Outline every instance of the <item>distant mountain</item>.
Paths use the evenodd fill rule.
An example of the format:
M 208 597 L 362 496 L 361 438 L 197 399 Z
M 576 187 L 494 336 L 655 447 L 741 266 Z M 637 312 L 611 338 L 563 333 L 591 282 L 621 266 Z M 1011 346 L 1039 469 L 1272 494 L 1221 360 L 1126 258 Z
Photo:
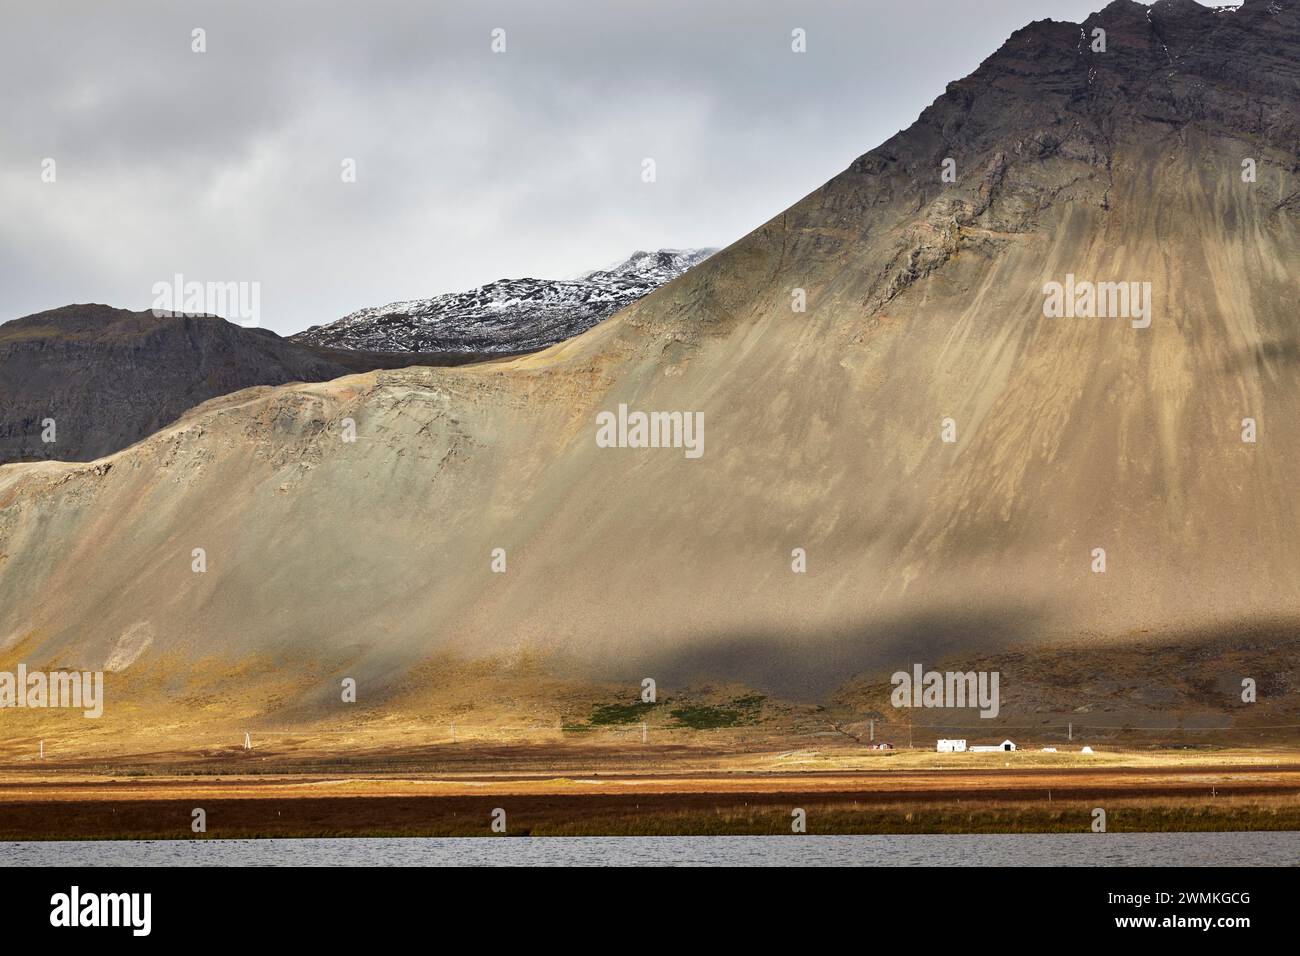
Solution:
M 330 324 L 312 327 L 291 337 L 294 341 L 343 349 L 360 349 L 378 352 L 429 352 L 518 353 L 541 349 L 579 334 L 708 258 L 716 249 L 670 250 L 651 252 L 639 251 L 610 269 L 591 271 L 574 280 L 502 279 L 472 290 L 362 309 Z
M 0 324 L 0 463 L 35 460 L 89 461 L 122 449 L 177 420 L 185 411 L 210 399 L 251 386 L 325 381 L 353 373 L 414 365 L 446 366 L 466 364 L 489 356 L 533 351 L 577 335 L 706 259 L 714 250 L 664 250 L 637 253 L 612 268 L 593 271 L 573 280 L 505 279 L 469 292 L 365 310 L 285 339 L 267 329 L 247 329 L 213 316 L 155 317 L 151 311 L 135 312 L 94 304 L 71 305 Z M 54 442 L 42 441 L 43 421 L 54 419 Z
M 209 399 L 250 386 L 323 381 L 356 372 L 408 364 L 460 364 L 473 356 L 404 355 L 399 359 L 353 351 L 342 352 L 291 342 L 266 329 L 247 329 L 214 316 L 155 317 L 151 311 L 135 312 L 99 305 L 71 305 L 0 324 L 0 463 L 44 459 L 88 461 L 121 449 L 176 420 L 185 411 Z M 43 421 L 54 419 L 54 442 L 42 441 Z

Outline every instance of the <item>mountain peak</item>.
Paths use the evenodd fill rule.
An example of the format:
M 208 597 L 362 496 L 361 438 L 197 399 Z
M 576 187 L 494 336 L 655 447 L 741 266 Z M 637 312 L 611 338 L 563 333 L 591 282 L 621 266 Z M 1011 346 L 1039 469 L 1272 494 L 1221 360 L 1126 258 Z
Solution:
M 292 338 L 302 342 L 336 348 L 398 353 L 431 352 L 510 354 L 537 350 L 580 334 L 609 316 L 679 276 L 711 255 L 714 249 L 664 249 L 653 251 L 639 250 L 607 269 L 594 270 L 569 281 L 529 278 L 501 279 L 468 291 L 362 309 L 330 324 L 312 327 Z

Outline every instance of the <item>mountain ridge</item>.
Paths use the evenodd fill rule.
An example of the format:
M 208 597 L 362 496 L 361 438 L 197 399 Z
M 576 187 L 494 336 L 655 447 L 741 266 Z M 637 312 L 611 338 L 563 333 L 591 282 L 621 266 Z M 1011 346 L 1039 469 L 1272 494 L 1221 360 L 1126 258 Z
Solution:
M 258 385 L 277 385 L 297 381 L 320 381 L 370 369 L 420 363 L 446 365 L 480 358 L 472 355 L 409 354 L 398 357 L 306 346 L 283 338 L 267 329 L 241 327 L 217 316 L 197 315 L 155 316 L 150 310 L 135 312 L 100 304 L 78 304 L 47 310 L 0 324 L 0 463 L 54 458 L 70 461 L 93 460 L 137 442 L 212 397 Z M 47 442 L 44 422 L 54 421 L 53 441 Z
M 177 672 L 242 714 L 275 714 L 290 681 L 295 703 L 332 714 L 340 676 L 353 677 L 372 703 L 418 697 L 425 668 L 443 656 L 552 663 L 602 680 L 734 683 L 818 700 L 865 671 L 976 657 L 1014 687 L 1027 649 L 1082 646 L 1077 672 L 1052 687 L 1065 710 L 1108 675 L 1090 671 L 1085 648 L 1152 643 L 1178 633 L 1254 634 L 1262 621 L 1285 625 L 1269 639 L 1294 645 L 1300 632 L 1299 505 L 1289 488 L 1300 463 L 1300 391 L 1294 380 L 1300 222 L 1285 198 L 1300 188 L 1296 104 L 1285 83 L 1300 66 L 1300 20 L 1294 0 L 1223 13 L 1169 1 L 1152 8 L 1117 2 L 1084 22 L 1106 29 L 1111 60 L 1087 50 L 1080 24 L 1031 23 L 894 138 L 706 262 L 572 340 L 496 364 L 365 372 L 324 383 L 261 389 L 217 398 L 96 469 L 43 464 L 0 468 L 0 649 L 93 666 L 142 648 L 115 680 L 128 701 Z M 1156 310 L 1148 330 L 1123 320 L 1046 317 L 1043 284 L 1070 276 L 1151 283 Z M 594 416 L 618 407 L 703 414 L 707 452 L 695 461 L 670 448 L 599 448 Z M 1204 686 L 1241 684 L 1207 657 Z M 1297 712 L 1294 679 L 1275 677 L 1285 712 Z M 1242 181 L 1242 159 L 1258 160 L 1259 182 Z M 1243 419 L 1259 423 L 1259 441 L 1242 441 Z M 191 570 L 194 547 L 206 549 L 207 572 Z M 956 183 L 941 180 L 943 158 L 956 160 Z M 1287 67 L 1251 72 L 1252 56 Z
M 361 309 L 331 323 L 315 326 L 289 337 L 295 341 L 338 348 L 391 352 L 430 351 L 505 354 L 533 351 L 577 335 L 708 258 L 714 249 L 664 249 L 653 252 L 640 251 L 608 269 L 591 270 L 571 280 L 501 279 L 467 291 Z

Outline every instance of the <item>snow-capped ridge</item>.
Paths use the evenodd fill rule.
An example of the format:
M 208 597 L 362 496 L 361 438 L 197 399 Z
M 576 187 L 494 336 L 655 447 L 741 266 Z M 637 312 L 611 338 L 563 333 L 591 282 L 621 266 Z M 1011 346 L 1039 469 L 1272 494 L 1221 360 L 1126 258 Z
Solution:
M 449 293 L 427 299 L 405 300 L 359 310 L 332 323 L 313 327 L 292 337 L 298 341 L 328 347 L 379 352 L 461 352 L 509 354 L 540 349 L 580 334 L 609 316 L 697 265 L 717 250 L 710 249 L 666 249 L 648 252 L 640 250 L 608 269 L 595 270 L 569 280 L 525 278 L 498 280 L 465 292 Z

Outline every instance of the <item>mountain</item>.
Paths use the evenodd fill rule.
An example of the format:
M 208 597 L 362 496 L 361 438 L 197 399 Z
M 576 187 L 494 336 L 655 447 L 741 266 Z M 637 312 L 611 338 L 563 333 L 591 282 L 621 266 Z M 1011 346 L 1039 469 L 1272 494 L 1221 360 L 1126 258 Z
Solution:
M 120 450 L 178 419 L 184 411 L 213 397 L 257 385 L 273 386 L 298 381 L 323 381 L 354 372 L 413 363 L 456 364 L 467 356 L 379 356 L 309 347 L 282 338 L 269 330 L 244 328 L 213 316 L 155 317 L 151 311 L 133 312 L 100 305 L 71 305 L 0 324 L 0 462 L 49 459 L 84 462 Z M 53 442 L 43 442 L 44 421 L 54 420 Z
M 292 337 L 295 341 L 343 349 L 362 349 L 380 352 L 428 351 L 515 354 L 540 349 L 580 334 L 621 309 L 702 262 L 714 249 L 639 251 L 613 268 L 589 272 L 575 280 L 503 279 L 469 291 L 363 309 L 327 325 L 314 326 Z
M 499 355 L 533 351 L 580 333 L 703 261 L 714 250 L 664 250 L 636 253 L 610 269 L 592 271 L 573 281 L 502 280 L 472 291 L 360 311 L 335 322 L 284 339 L 269 330 L 244 328 L 213 316 L 156 317 L 150 312 L 132 312 L 101 305 L 71 305 L 0 324 L 0 462 L 53 459 L 84 462 L 115 452 L 175 421 L 184 411 L 217 396 L 253 386 L 324 381 L 354 372 L 411 365 L 455 366 Z M 44 421 L 55 421 L 54 442 L 43 441 Z
M 339 680 L 352 677 L 374 720 L 481 718 L 490 707 L 552 718 L 567 699 L 557 676 L 616 682 L 631 699 L 649 676 L 667 693 L 696 681 L 822 701 L 860 674 L 976 660 L 1001 670 L 1005 719 L 1038 720 L 1017 693 L 1035 653 L 1057 654 L 1034 699 L 1072 714 L 1126 681 L 1163 706 L 1234 723 L 1276 707 L 1285 725 L 1300 711 L 1292 661 L 1300 632 L 1300 499 L 1292 487 L 1300 466 L 1300 201 L 1300 1 L 1251 0 L 1233 12 L 1170 0 L 1149 7 L 1119 0 L 1080 24 L 1040 20 L 1018 31 L 970 76 L 951 84 L 914 124 L 739 241 L 580 336 L 533 354 L 491 364 L 382 371 L 223 396 L 98 465 L 18 464 L 0 469 L 0 660 L 109 668 L 110 710 L 138 723 L 339 719 Z M 605 447 L 619 410 L 703 415 L 703 454 L 676 447 Z M 1102 298 L 1123 315 L 1092 319 L 1082 290 L 1054 317 L 1052 284 L 1080 290 L 1118 282 Z M 1108 671 L 1109 648 L 1162 648 L 1139 673 Z M 452 711 L 461 668 L 497 685 Z M 1206 634 L 1230 641 L 1246 662 L 1203 651 Z M 1240 704 L 1244 676 L 1260 681 L 1261 709 Z M 1176 663 L 1195 677 L 1191 692 L 1167 683 Z M 1105 30 L 1106 52 L 1092 50 L 1093 30 Z

